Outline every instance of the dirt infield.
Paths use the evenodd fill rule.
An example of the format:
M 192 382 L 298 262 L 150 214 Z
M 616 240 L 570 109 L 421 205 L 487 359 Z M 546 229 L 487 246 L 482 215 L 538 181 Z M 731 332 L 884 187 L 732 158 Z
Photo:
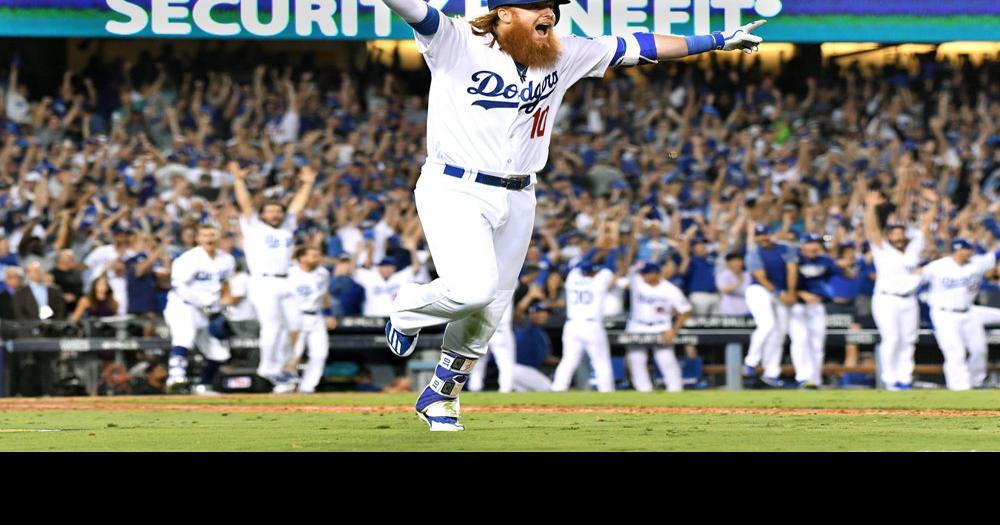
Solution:
M 254 404 L 255 396 L 226 396 L 232 403 L 218 403 L 219 398 L 213 398 L 211 403 L 192 403 L 148 402 L 152 399 L 167 401 L 170 397 L 120 397 L 113 401 L 104 401 L 91 398 L 13 398 L 0 400 L 0 412 L 59 411 L 89 410 L 94 411 L 235 413 L 404 413 L 414 410 L 408 405 L 366 405 Z M 971 417 L 1000 417 L 1000 410 L 886 409 L 790 408 L 700 407 L 556 406 L 522 405 L 463 406 L 463 411 L 469 413 L 563 413 L 586 414 L 685 415 L 768 415 L 791 416 L 814 415 L 855 416 Z

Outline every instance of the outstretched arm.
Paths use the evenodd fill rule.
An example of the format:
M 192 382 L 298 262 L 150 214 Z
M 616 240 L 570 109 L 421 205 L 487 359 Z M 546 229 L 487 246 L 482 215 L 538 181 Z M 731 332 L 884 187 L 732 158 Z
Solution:
M 762 38 L 751 33 L 765 23 L 764 19 L 742 26 L 731 32 L 716 32 L 709 35 L 700 35 L 685 37 L 638 32 L 622 37 L 601 37 L 605 38 L 617 38 L 618 49 L 612 60 L 612 66 L 631 66 L 643 63 L 655 63 L 660 60 L 675 59 L 714 50 L 741 50 L 745 53 L 749 54 L 757 50 L 758 45 L 762 42 Z
M 411 25 L 423 21 L 427 15 L 428 9 L 427 3 L 423 0 L 383 0 L 384 4 Z
M 234 177 L 234 192 L 237 203 L 243 215 L 248 218 L 252 217 L 254 212 L 253 203 L 246 185 L 247 170 L 241 167 L 237 161 L 230 161 L 227 165 L 227 169 Z

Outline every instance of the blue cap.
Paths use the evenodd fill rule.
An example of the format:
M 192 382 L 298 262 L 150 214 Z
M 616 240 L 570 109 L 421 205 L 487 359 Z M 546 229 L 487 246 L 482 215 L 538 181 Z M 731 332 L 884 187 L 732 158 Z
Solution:
M 590 275 L 594 273 L 594 263 L 589 260 L 584 260 L 577 264 L 577 268 L 584 274 Z
M 639 271 L 640 274 L 647 274 L 654 273 L 659 274 L 662 270 L 660 265 L 653 262 L 646 262 Z
M 953 251 L 961 249 L 965 249 L 974 250 L 975 246 L 968 240 L 964 238 L 959 237 L 952 240 L 951 247 Z
M 378 266 L 397 266 L 397 264 L 394 258 L 390 257 L 386 257 L 379 261 Z
M 814 243 L 812 242 L 823 244 L 823 237 L 817 234 L 806 233 L 808 234 L 803 235 L 800 242 L 803 244 L 810 243 Z
M 771 235 L 771 229 L 767 224 L 762 224 L 758 225 L 754 228 L 754 233 L 757 235 Z
M 549 307 L 543 302 L 539 301 L 535 301 L 530 305 L 528 309 L 528 313 L 535 313 L 541 311 L 549 311 Z

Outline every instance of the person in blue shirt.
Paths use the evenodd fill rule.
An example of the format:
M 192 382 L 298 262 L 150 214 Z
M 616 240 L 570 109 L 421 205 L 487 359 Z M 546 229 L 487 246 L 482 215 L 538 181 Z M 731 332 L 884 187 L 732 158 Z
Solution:
M 835 260 L 825 253 L 822 235 L 808 234 L 802 238 L 798 256 L 797 302 L 790 309 L 789 332 L 791 339 L 791 356 L 796 375 L 799 388 L 814 389 L 822 385 L 822 369 L 825 345 L 826 325 L 826 310 L 824 304 L 832 299 L 831 278 L 844 273 Z M 855 277 L 852 273 L 845 275 L 849 278 Z
M 762 365 L 764 369 L 760 381 L 763 386 L 770 388 L 781 388 L 785 385 L 780 379 L 783 347 L 788 328 L 789 309 L 797 300 L 798 259 L 797 250 L 791 245 L 774 241 L 771 229 L 766 225 L 749 226 L 752 232 L 748 242 L 747 269 L 752 277 L 752 284 L 747 288 L 746 301 L 756 325 L 744 363 L 744 376 L 749 379 L 755 377 L 757 365 Z
M 337 258 L 333 273 L 330 279 L 329 289 L 331 300 L 331 307 L 334 316 L 361 316 L 365 297 L 365 289 L 351 277 L 354 265 L 350 255 L 344 253 Z
M 679 271 L 683 276 L 684 282 L 683 288 L 693 307 L 694 314 L 700 316 L 717 315 L 720 298 L 715 284 L 716 254 L 709 250 L 708 240 L 700 235 L 695 235 L 690 242 L 689 249 L 682 240 L 681 260 Z
M 517 323 L 514 327 L 516 354 L 516 362 L 514 370 L 514 391 L 551 391 L 551 379 L 543 373 L 539 369 L 545 366 L 551 366 L 559 362 L 551 356 L 552 343 L 544 327 L 550 318 L 550 310 L 544 302 L 534 300 L 528 307 L 528 314 L 523 322 Z
M 838 273 L 831 278 L 829 283 L 831 295 L 830 301 L 826 306 L 827 313 L 855 315 L 857 310 L 855 302 L 861 292 L 862 281 L 865 277 L 862 271 L 864 262 L 863 258 L 857 257 L 854 243 L 848 242 L 839 244 L 836 256 L 836 264 L 845 271 Z

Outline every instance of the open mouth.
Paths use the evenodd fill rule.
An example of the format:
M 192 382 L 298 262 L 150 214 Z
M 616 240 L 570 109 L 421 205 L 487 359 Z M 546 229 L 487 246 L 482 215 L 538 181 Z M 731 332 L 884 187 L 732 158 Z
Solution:
M 541 37 L 546 37 L 551 28 L 551 25 L 547 23 L 542 23 L 535 26 L 535 30 L 537 35 Z

